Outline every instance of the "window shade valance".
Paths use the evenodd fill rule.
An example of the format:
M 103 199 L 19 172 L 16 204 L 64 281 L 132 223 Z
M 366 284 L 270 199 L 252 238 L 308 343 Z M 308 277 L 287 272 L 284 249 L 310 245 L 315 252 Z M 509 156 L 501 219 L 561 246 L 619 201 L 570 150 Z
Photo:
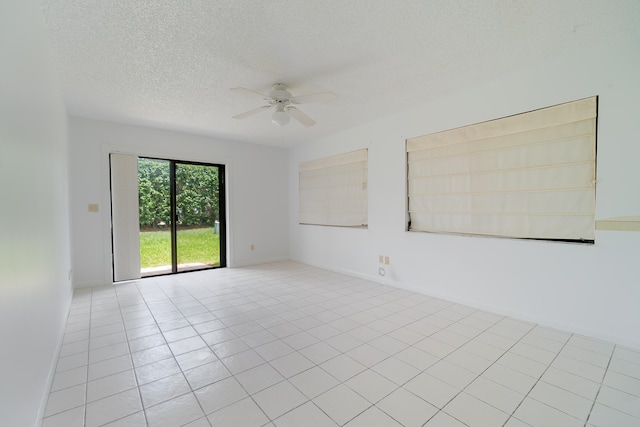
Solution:
M 367 160 L 367 149 L 351 152 L 299 164 L 299 223 L 304 224 L 343 226 L 367 226 L 368 206 L 367 175 L 368 171 Z
M 594 240 L 595 184 L 595 165 L 597 98 L 593 97 L 548 108 L 407 140 L 409 210 L 411 221 L 410 230 L 565 240 Z

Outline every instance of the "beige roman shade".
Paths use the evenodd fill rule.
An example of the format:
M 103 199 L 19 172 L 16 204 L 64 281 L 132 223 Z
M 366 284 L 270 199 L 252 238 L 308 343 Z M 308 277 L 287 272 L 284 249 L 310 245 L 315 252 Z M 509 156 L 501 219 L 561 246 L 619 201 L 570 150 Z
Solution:
M 593 241 L 595 225 L 595 171 L 597 96 L 539 110 L 407 140 L 409 210 L 410 214 L 410 230 L 545 239 L 580 240 Z
M 356 151 L 299 164 L 299 224 L 306 224 L 359 227 L 368 225 L 368 198 L 367 194 L 368 152 L 366 148 Z

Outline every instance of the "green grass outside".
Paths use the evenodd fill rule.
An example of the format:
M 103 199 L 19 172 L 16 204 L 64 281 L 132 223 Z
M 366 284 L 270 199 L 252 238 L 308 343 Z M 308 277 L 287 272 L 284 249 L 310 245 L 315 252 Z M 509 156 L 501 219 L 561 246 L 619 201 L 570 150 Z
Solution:
M 178 230 L 178 264 L 197 263 L 202 263 L 210 265 L 219 265 L 220 261 L 219 248 L 219 234 L 214 234 L 213 227 Z M 140 244 L 141 268 L 155 267 L 162 266 L 171 265 L 171 241 L 169 229 L 165 231 L 146 231 L 140 232 Z

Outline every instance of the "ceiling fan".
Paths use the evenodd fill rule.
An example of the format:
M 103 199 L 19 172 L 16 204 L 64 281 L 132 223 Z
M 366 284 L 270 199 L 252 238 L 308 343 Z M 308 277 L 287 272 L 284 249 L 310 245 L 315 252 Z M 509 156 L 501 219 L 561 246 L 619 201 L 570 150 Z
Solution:
M 337 96 L 332 92 L 317 93 L 297 96 L 293 96 L 287 89 L 287 85 L 280 83 L 275 83 L 269 92 L 265 94 L 245 88 L 240 87 L 232 88 L 231 91 L 249 96 L 253 98 L 260 98 L 268 104 L 234 116 L 235 119 L 243 119 L 254 115 L 268 109 L 273 109 L 271 117 L 273 123 L 280 126 L 286 125 L 292 117 L 304 126 L 310 127 L 317 123 L 294 105 L 308 103 L 318 103 L 329 102 L 337 100 Z

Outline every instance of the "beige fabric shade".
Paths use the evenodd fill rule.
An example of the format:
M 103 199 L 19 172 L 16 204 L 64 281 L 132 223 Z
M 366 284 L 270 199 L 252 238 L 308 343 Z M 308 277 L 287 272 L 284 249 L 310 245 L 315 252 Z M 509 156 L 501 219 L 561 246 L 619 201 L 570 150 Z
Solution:
M 417 231 L 444 232 L 530 238 L 576 240 L 594 240 L 596 127 L 597 98 L 593 97 L 531 112 L 407 140 L 409 209 L 411 220 L 410 230 Z
M 368 221 L 368 196 L 367 185 L 368 163 L 368 152 L 366 148 L 356 151 L 299 164 L 299 224 L 308 224 L 340 226 L 366 226 Z

